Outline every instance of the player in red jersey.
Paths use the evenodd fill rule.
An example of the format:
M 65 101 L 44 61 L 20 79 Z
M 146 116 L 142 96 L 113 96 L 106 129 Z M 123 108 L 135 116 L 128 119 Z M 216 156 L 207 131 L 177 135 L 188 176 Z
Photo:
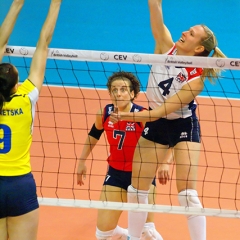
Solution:
M 109 167 L 103 185 L 100 201 L 127 202 L 127 188 L 131 182 L 132 162 L 134 151 L 139 138 L 141 135 L 145 124 L 141 122 L 135 122 L 121 121 L 115 124 L 112 123 L 109 119 L 111 112 L 116 111 L 113 106 L 117 106 L 119 111 L 130 112 L 138 112 L 144 110 L 143 106 L 136 105 L 133 101 L 140 91 L 140 83 L 134 75 L 128 72 L 121 71 L 115 73 L 109 77 L 107 84 L 108 89 L 112 103 L 99 110 L 96 116 L 96 120 L 86 140 L 79 162 L 77 173 L 77 182 L 80 186 L 84 184 L 84 180 L 87 170 L 85 163 L 87 158 L 97 143 L 102 133 L 105 131 L 110 148 L 110 154 L 107 159 Z M 122 211 L 98 209 L 98 213 L 96 235 L 96 239 L 101 240 L 119 239 L 123 240 L 127 239 L 128 230 L 118 226 L 118 221 L 122 212 Z M 153 213 L 148 213 L 148 217 L 143 230 L 142 239 L 152 239 L 161 240 L 162 238 L 160 234 L 156 231 L 153 219 L 154 215 Z M 150 188 L 149 203 L 154 203 L 155 183 L 155 178 Z

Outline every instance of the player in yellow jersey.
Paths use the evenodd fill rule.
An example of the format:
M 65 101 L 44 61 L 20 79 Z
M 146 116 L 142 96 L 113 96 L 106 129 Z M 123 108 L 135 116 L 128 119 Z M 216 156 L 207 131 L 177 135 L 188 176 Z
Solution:
M 43 82 L 45 71 L 48 52 L 48 47 L 51 41 L 61 4 L 62 0 L 52 0 L 50 6 L 45 22 L 42 28 L 35 52 L 32 59 L 29 76 L 18 88 L 19 75 L 16 67 L 9 63 L 0 63 L 0 240 L 34 240 L 37 238 L 38 216 L 38 204 L 36 192 L 36 185 L 31 171 L 30 160 L 30 148 L 32 141 L 33 119 L 34 121 L 35 107 Z M 5 48 L 19 13 L 24 3 L 24 0 L 14 0 L 6 17 L 0 29 L 0 62 L 2 62 Z

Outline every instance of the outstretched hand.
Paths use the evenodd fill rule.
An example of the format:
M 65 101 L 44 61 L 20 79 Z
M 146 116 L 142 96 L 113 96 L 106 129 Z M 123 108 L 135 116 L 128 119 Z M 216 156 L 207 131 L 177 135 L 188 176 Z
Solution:
M 24 3 L 25 0 L 14 0 L 14 2 L 19 3 Z

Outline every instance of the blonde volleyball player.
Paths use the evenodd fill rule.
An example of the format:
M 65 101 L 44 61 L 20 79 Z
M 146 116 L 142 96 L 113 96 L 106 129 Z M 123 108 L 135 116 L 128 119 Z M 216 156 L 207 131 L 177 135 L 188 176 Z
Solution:
M 0 127 L 1 131 L 0 140 L 0 231 L 0 240 L 34 240 L 37 238 L 38 216 L 39 207 L 36 192 L 36 185 L 31 171 L 30 160 L 30 148 L 32 141 L 32 133 L 35 107 L 43 82 L 48 52 L 48 46 L 51 41 L 61 4 L 61 0 L 52 0 L 47 17 L 41 31 L 35 52 L 32 59 L 29 76 L 19 87 L 18 84 L 19 78 L 17 68 L 9 63 L 0 63 Z M 4 51 L 18 14 L 22 7 L 24 2 L 23 0 L 14 0 L 10 9 L 0 29 L 0 60 L 2 61 Z
M 150 188 L 152 179 L 154 178 L 156 170 L 164 157 L 169 147 L 174 148 L 174 156 L 176 163 L 176 174 L 178 197 L 180 205 L 186 207 L 186 206 L 202 208 L 197 191 L 197 174 L 201 143 L 200 128 L 198 119 L 196 115 L 196 106 L 195 97 L 200 94 L 204 86 L 204 81 L 207 76 L 211 80 L 219 75 L 220 72 L 216 69 L 206 69 L 191 67 L 162 66 L 155 63 L 152 67 L 148 82 L 147 91 L 147 96 L 150 106 L 154 110 L 148 112 L 144 111 L 135 113 L 126 112 L 112 113 L 111 121 L 115 123 L 120 120 L 137 121 L 148 121 L 138 143 L 139 148 L 135 151 L 133 160 L 132 183 L 128 188 L 128 202 L 135 203 L 133 202 L 148 203 L 148 192 Z M 163 21 L 162 4 L 162 0 L 148 0 L 150 12 L 150 18 L 153 36 L 156 42 L 155 51 L 156 54 L 197 56 L 203 56 L 226 57 L 217 46 L 217 41 L 215 35 L 209 28 L 204 25 L 196 25 L 183 32 L 178 41 L 174 43 L 170 33 Z M 189 232 L 192 240 L 206 240 L 206 218 L 203 216 L 187 216 Z M 143 227 L 147 216 L 144 212 L 136 214 L 137 213 L 129 211 L 129 240 L 135 240 L 140 239 L 142 226 Z
M 110 154 L 107 160 L 108 162 L 108 171 L 106 175 L 100 197 L 100 201 L 127 202 L 127 187 L 131 182 L 132 160 L 135 148 L 138 140 L 141 135 L 144 126 L 142 122 L 134 122 L 122 121 L 116 124 L 112 124 L 109 120 L 110 114 L 114 110 L 114 106 L 117 106 L 119 111 L 128 112 L 136 112 L 144 110 L 143 106 L 136 105 L 133 101 L 140 91 L 140 83 L 132 73 L 120 71 L 122 72 L 117 72 L 110 76 L 107 83 L 109 93 L 112 103 L 107 105 L 97 113 L 95 122 L 90 130 L 80 157 L 77 172 L 77 182 L 80 186 L 84 185 L 84 181 L 87 171 L 85 162 L 91 152 L 94 148 L 100 138 L 101 134 L 105 131 L 110 147 Z M 118 226 L 118 221 L 122 212 L 123 211 L 107 210 L 100 209 L 98 212 L 96 234 L 96 238 L 99 240 L 123 240 L 127 239 L 127 230 Z M 151 213 L 148 213 L 147 221 L 143 227 L 142 240 L 161 240 L 162 238 L 160 234 L 156 231 L 153 218 L 155 214 Z M 155 183 L 155 178 L 151 185 L 149 197 L 149 203 L 154 203 Z

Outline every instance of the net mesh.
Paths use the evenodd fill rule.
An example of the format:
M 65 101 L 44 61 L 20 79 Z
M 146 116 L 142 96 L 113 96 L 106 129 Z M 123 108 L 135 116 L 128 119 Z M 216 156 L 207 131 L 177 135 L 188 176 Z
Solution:
M 37 190 L 40 204 L 73 207 L 118 209 L 125 210 L 148 211 L 184 214 L 192 214 L 228 217 L 239 217 L 240 198 L 239 181 L 240 113 L 240 59 L 219 59 L 215 58 L 167 56 L 149 54 L 59 49 L 49 49 L 47 66 L 44 84 L 37 106 L 34 127 L 33 142 L 31 150 L 31 156 L 32 169 L 37 185 Z M 222 75 L 213 86 L 206 80 L 204 91 L 196 100 L 198 104 L 197 113 L 201 124 L 202 146 L 200 157 L 198 179 L 198 193 L 204 209 L 190 208 L 185 208 L 178 206 L 176 186 L 175 164 L 173 163 L 170 171 L 171 181 L 165 186 L 157 186 L 157 198 L 154 205 L 107 202 L 98 201 L 107 168 L 108 145 L 105 135 L 103 135 L 86 162 L 88 170 L 85 185 L 80 187 L 76 183 L 76 173 L 77 160 L 85 143 L 85 139 L 95 119 L 96 112 L 110 102 L 109 96 L 106 87 L 107 78 L 114 72 L 121 70 L 133 72 L 141 81 L 141 92 L 135 102 L 140 105 L 148 107 L 148 103 L 145 94 L 150 67 L 154 63 L 177 66 L 183 66 L 225 69 Z M 31 58 L 36 48 L 16 46 L 7 46 L 4 60 L 13 64 L 19 69 L 21 80 L 27 79 Z

